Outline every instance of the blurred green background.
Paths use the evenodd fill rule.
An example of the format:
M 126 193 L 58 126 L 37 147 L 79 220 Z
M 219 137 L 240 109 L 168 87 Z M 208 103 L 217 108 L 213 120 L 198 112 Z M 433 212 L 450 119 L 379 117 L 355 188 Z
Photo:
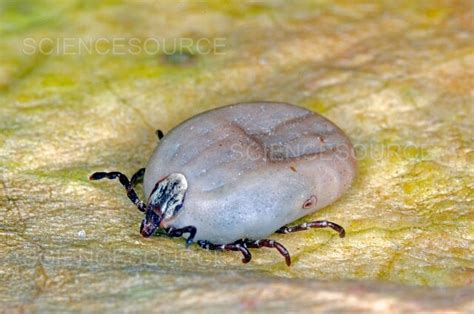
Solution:
M 162 311 L 195 310 L 238 312 L 244 311 L 329 310 L 413 311 L 448 310 L 473 311 L 474 249 L 474 10 L 472 1 L 205 1 L 1 1 L 0 6 L 0 281 L 1 310 Z M 95 170 L 120 170 L 130 175 L 145 164 L 156 144 L 154 129 L 167 131 L 194 114 L 227 104 L 254 100 L 284 101 L 309 108 L 328 117 L 349 135 L 355 146 L 359 162 L 358 177 L 349 192 L 338 202 L 312 215 L 311 219 L 330 219 L 346 227 L 347 237 L 341 240 L 329 230 L 315 230 L 289 235 L 273 235 L 291 251 L 294 263 L 289 269 L 273 250 L 256 250 L 249 265 L 241 264 L 239 254 L 203 251 L 195 246 L 185 250 L 184 241 L 159 236 L 144 240 L 138 233 L 141 216 L 116 182 L 90 183 L 86 177 Z

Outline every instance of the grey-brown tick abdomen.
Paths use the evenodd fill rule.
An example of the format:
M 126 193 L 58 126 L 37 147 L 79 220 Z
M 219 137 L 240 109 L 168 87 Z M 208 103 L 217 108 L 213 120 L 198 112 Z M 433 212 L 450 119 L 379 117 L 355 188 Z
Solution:
M 331 122 L 319 115 L 306 109 L 283 103 L 272 103 L 263 102 L 237 104 L 219 108 L 195 116 L 179 125 L 163 138 L 146 167 L 144 186 L 147 199 L 156 182 L 172 173 L 181 173 L 187 178 L 188 188 L 182 209 L 174 219 L 163 224 L 179 228 L 190 225 L 197 227 L 196 240 L 206 240 L 216 243 L 228 243 L 242 238 L 257 239 L 265 238 L 281 227 L 334 202 L 350 185 L 355 175 L 356 165 L 352 145 L 344 133 Z

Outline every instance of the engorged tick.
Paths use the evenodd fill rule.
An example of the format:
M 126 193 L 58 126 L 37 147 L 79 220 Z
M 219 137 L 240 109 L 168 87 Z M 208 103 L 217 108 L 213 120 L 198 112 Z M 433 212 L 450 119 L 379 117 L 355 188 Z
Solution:
M 249 248 L 274 247 L 285 259 L 287 266 L 291 264 L 290 256 L 286 248 L 278 242 L 265 238 L 274 233 L 288 233 L 315 228 L 332 228 L 343 238 L 346 232 L 340 225 L 324 220 L 309 222 L 294 226 L 286 225 L 332 203 L 348 189 L 355 175 L 356 164 L 352 145 L 342 131 L 330 121 L 317 114 L 303 108 L 283 103 L 258 102 L 237 104 L 223 107 L 197 115 L 177 126 L 165 136 L 161 131 L 156 131 L 160 142 L 145 168 L 140 169 L 130 180 L 121 172 L 96 172 L 89 176 L 91 180 L 118 178 L 125 189 L 129 198 L 145 216 L 140 227 L 140 232 L 145 238 L 152 235 L 159 229 L 163 229 L 169 237 L 180 237 L 187 233 L 187 246 L 196 241 L 200 247 L 210 250 L 240 251 L 243 255 L 242 261 L 247 264 L 251 259 Z M 145 202 L 141 201 L 134 190 L 134 185 L 144 182 Z

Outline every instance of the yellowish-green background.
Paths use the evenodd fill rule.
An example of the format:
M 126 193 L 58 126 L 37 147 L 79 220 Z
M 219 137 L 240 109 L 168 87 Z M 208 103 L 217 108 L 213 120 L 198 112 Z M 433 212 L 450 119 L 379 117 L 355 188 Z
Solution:
M 472 1 L 271 1 L 267 2 L 87 1 L 0 1 L 0 299 L 2 310 L 220 310 L 231 311 L 340 310 L 405 311 L 446 309 L 473 311 L 474 249 L 474 10 Z M 256 250 L 251 264 L 241 265 L 239 254 L 202 251 L 195 246 L 185 250 L 183 240 L 163 237 L 141 238 L 138 229 L 141 217 L 117 182 L 88 182 L 87 175 L 96 170 L 120 170 L 130 175 L 145 164 L 156 144 L 154 129 L 168 131 L 183 120 L 205 110 L 227 104 L 255 100 L 285 101 L 303 106 L 329 117 L 352 138 L 359 160 L 358 177 L 345 197 L 309 218 L 334 220 L 345 227 L 348 235 L 342 240 L 329 230 L 315 230 L 289 235 L 273 235 L 291 251 L 294 264 L 288 269 L 280 256 L 271 250 Z M 147 38 L 159 38 L 162 50 L 155 53 L 124 53 L 123 44 L 133 38 L 143 43 Z M 184 37 L 192 40 L 193 50 L 173 51 L 174 44 Z M 78 41 L 97 43 L 91 51 L 78 49 Z M 198 39 L 213 43 L 220 47 L 198 46 Z

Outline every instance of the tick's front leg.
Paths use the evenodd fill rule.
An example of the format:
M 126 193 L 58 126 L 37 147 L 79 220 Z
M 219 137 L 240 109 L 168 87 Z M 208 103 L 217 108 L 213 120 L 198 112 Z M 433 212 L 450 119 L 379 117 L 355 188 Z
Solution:
M 105 178 L 112 180 L 118 178 L 120 182 L 125 189 L 128 197 L 137 207 L 140 211 L 145 212 L 146 206 L 143 201 L 140 200 L 133 187 L 142 180 L 144 173 L 145 169 L 143 168 L 134 174 L 131 181 L 126 177 L 123 173 L 114 171 L 115 172 L 96 172 L 92 174 L 89 178 L 91 180 L 99 180 Z
M 159 129 L 158 128 L 155 132 L 156 136 L 157 136 L 158 140 L 160 140 L 164 137 L 164 133 Z
M 187 239 L 186 240 L 186 247 L 187 247 L 193 243 L 194 238 L 196 234 L 196 227 L 192 226 L 185 226 L 187 227 L 180 228 L 176 228 L 170 227 L 166 229 L 165 230 L 168 236 L 171 237 L 180 237 L 185 233 L 189 233 L 189 235 Z
M 276 233 L 284 233 L 284 234 L 296 232 L 306 230 L 313 228 L 327 228 L 327 227 L 331 228 L 337 232 L 342 239 L 345 235 L 345 231 L 344 228 L 339 225 L 329 221 L 323 220 L 322 221 L 318 221 L 306 222 L 299 225 L 293 226 L 284 226 L 277 230 Z
M 138 184 L 143 183 L 144 176 L 145 172 L 145 168 L 141 168 L 133 175 L 130 181 L 130 185 L 131 183 L 132 187 L 134 187 Z
M 246 263 L 250 262 L 252 256 L 247 248 L 244 243 L 241 242 L 244 240 L 240 240 L 233 243 L 227 244 L 214 244 L 208 241 L 202 240 L 197 241 L 197 242 L 200 247 L 204 249 L 210 250 L 229 251 L 240 251 L 243 255 L 242 263 Z

